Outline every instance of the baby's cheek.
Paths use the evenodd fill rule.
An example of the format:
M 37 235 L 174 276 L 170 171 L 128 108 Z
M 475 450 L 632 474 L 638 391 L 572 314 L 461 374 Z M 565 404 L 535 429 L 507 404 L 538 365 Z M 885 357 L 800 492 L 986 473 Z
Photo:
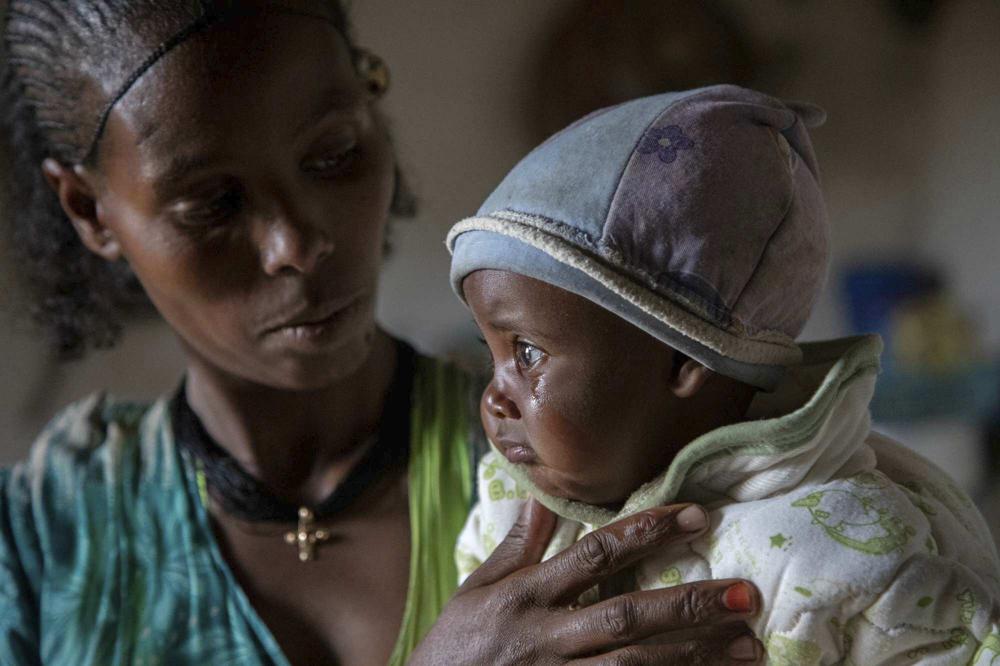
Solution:
M 539 422 L 541 426 L 541 436 L 537 446 L 550 452 L 553 463 L 557 461 L 561 462 L 561 466 L 567 469 L 580 469 L 580 457 L 585 458 L 589 445 L 586 431 L 564 415 L 559 409 L 551 405 L 547 405 L 539 409 Z
M 600 434 L 604 418 L 598 405 L 592 403 L 592 392 L 579 392 L 572 390 L 549 391 L 545 382 L 540 382 L 533 400 L 539 449 L 545 449 L 552 463 L 568 472 L 581 473 L 594 473 L 595 464 L 608 449 Z M 581 383 L 563 382 L 557 385 L 562 389 L 580 387 Z

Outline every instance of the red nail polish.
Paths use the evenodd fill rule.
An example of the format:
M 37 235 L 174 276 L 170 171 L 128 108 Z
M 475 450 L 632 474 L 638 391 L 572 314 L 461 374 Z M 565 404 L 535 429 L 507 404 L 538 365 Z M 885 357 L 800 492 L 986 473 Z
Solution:
M 724 606 L 730 611 L 740 613 L 748 613 L 752 611 L 753 607 L 753 597 L 749 585 L 743 582 L 739 582 L 728 587 L 723 594 L 722 598 Z

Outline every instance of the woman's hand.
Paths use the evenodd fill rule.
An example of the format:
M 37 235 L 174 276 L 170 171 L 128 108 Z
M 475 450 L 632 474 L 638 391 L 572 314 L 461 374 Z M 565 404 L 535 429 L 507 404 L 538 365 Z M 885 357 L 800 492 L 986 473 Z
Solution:
M 437 666 L 441 664 L 652 664 L 745 664 L 762 662 L 765 650 L 744 623 L 760 608 L 759 593 L 748 581 L 703 581 L 664 589 L 627 593 L 575 611 L 570 606 L 583 592 L 668 544 L 692 540 L 707 528 L 707 513 L 697 505 L 675 505 L 642 512 L 593 532 L 547 562 L 539 563 L 556 522 L 553 514 L 532 499 L 505 540 L 457 592 L 411 658 L 411 666 Z

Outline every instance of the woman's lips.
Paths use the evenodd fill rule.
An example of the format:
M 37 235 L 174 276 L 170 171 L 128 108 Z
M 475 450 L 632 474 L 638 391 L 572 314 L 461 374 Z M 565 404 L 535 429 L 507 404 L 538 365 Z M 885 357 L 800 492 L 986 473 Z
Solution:
M 326 322 L 355 304 L 363 297 L 363 293 L 359 292 L 350 295 L 346 295 L 336 299 L 330 299 L 318 305 L 299 308 L 295 314 L 280 318 L 277 323 L 269 326 L 265 329 L 265 333 L 269 333 L 306 326 L 314 326 Z
M 308 316 L 301 317 L 286 325 L 277 327 L 269 331 L 268 335 L 283 340 L 288 344 L 309 349 L 317 347 L 323 347 L 340 337 L 341 332 L 352 324 L 355 317 L 362 309 L 365 303 L 365 298 L 359 296 L 348 302 L 339 306 L 327 315 L 313 320 Z

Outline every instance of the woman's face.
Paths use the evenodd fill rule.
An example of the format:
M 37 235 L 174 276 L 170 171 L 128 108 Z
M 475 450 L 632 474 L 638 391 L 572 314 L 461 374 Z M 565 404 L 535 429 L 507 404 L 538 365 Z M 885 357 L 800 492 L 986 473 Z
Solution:
M 231 21 L 190 39 L 153 66 L 115 107 L 100 145 L 97 217 L 114 239 L 160 313 L 180 336 L 189 352 L 216 368 L 244 380 L 287 389 L 320 389 L 357 370 L 370 354 L 374 330 L 374 303 L 388 213 L 394 185 L 394 158 L 385 132 L 374 113 L 371 96 L 354 70 L 345 42 L 333 26 L 317 19 L 276 13 Z

